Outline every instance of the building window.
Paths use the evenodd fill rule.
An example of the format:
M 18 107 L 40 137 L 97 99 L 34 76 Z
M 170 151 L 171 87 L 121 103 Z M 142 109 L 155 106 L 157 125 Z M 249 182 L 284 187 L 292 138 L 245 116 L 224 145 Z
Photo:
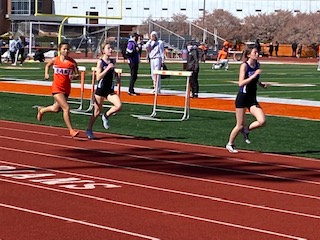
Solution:
M 144 10 L 149 10 L 149 8 L 144 8 Z
M 258 9 L 254 11 L 258 12 L 261 12 L 263 10 L 260 9 Z
M 76 6 L 71 7 L 74 9 L 78 9 L 78 7 Z
M 108 7 L 108 10 L 113 10 L 113 7 Z
M 131 10 L 131 8 L 129 7 L 127 7 L 126 10 Z
M 11 4 L 12 8 L 11 10 L 11 14 L 22 15 L 31 15 L 31 11 L 30 1 L 28 0 L 12 0 Z
M 186 11 L 186 8 L 181 8 L 180 11 Z
M 167 8 L 162 8 L 163 11 L 167 11 L 169 9 Z
M 237 12 L 242 12 L 242 9 L 236 9 Z

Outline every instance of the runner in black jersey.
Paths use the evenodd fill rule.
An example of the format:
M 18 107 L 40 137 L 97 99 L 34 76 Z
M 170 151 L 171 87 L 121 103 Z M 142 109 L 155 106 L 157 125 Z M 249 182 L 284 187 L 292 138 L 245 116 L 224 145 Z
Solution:
M 236 98 L 235 104 L 236 110 L 236 125 L 231 132 L 229 137 L 229 141 L 226 147 L 229 152 L 234 153 L 238 152 L 235 147 L 234 142 L 239 132 L 243 134 L 244 138 L 247 143 L 250 143 L 249 136 L 250 131 L 264 125 L 266 120 L 265 115 L 257 100 L 256 96 L 257 90 L 257 85 L 258 85 L 266 89 L 267 85 L 260 82 L 259 79 L 261 72 L 260 65 L 257 60 L 258 56 L 258 52 L 256 48 L 247 48 L 243 54 L 244 58 L 244 62 L 241 64 L 238 83 L 240 88 Z M 250 127 L 246 127 L 246 109 L 248 109 L 252 115 L 257 119 L 248 126 Z
M 112 49 L 110 43 L 104 43 L 101 47 L 103 55 L 101 59 L 98 60 L 96 70 L 96 78 L 98 82 L 96 90 L 94 97 L 94 111 L 90 119 L 86 132 L 88 139 L 94 139 L 95 137 L 92 131 L 93 125 L 100 114 L 103 106 L 104 100 L 107 99 L 113 105 L 106 113 L 102 115 L 102 120 L 104 128 L 109 129 L 109 116 L 121 110 L 122 103 L 118 95 L 114 93 L 114 82 L 113 80 L 115 64 L 110 57 L 112 53 Z

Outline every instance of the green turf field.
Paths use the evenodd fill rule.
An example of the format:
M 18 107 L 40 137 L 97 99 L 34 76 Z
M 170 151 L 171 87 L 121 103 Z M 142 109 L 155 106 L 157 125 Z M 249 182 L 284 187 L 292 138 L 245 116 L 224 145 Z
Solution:
M 131 114 L 150 114 L 152 107 L 147 105 L 124 104 L 123 111 L 110 119 L 111 128 L 109 132 L 153 139 L 161 139 L 202 144 L 222 147 L 226 144 L 229 134 L 235 123 L 235 117 L 233 113 L 227 113 L 192 109 L 190 113 L 190 120 L 182 122 L 166 122 L 146 121 L 131 117 Z M 265 152 L 312 157 L 320 159 L 319 130 L 319 121 L 310 121 L 268 116 L 266 127 L 254 131 L 251 135 L 252 144 L 248 145 L 243 141 L 242 136 L 238 137 L 236 144 L 238 148 Z M 259 90 L 258 95 L 263 96 L 297 99 L 320 100 L 319 74 L 316 70 L 316 65 L 273 65 L 262 65 L 263 73 L 260 80 L 278 84 L 266 90 Z M 0 93 L 0 118 L 10 120 L 39 124 L 36 120 L 36 111 L 31 107 L 36 104 L 47 105 L 52 104 L 52 97 L 31 96 L 18 94 Z M 201 64 L 199 80 L 200 84 L 200 92 L 236 94 L 238 86 L 233 82 L 237 81 L 239 65 L 231 65 L 230 71 L 211 71 L 211 64 Z M 0 79 L 13 78 L 22 79 L 43 80 L 43 73 L 44 63 L 25 63 L 23 67 L 31 67 L 39 69 L 7 69 L 0 65 Z M 65 127 L 61 114 L 46 114 L 41 124 Z M 163 89 L 184 90 L 185 82 L 180 78 L 173 78 L 163 81 Z M 72 114 L 72 121 L 77 129 L 84 130 L 89 120 L 88 116 Z M 135 87 L 150 88 L 152 84 L 149 76 L 140 76 Z M 148 64 L 141 64 L 139 74 L 148 74 L 150 70 Z M 169 70 L 182 70 L 182 64 L 172 64 L 168 63 Z M 94 131 L 105 131 L 99 119 L 94 127 Z M 122 68 L 125 73 L 129 70 L 127 64 L 118 64 L 117 68 Z M 128 86 L 129 77 L 124 76 L 122 82 L 123 86 Z M 94 64 L 79 64 L 90 67 Z M 91 78 L 89 72 L 87 78 L 89 82 Z
M 269 64 L 261 64 L 262 71 L 261 80 L 270 83 L 270 87 L 266 90 L 261 89 L 257 95 L 267 97 L 276 97 L 292 99 L 303 99 L 320 101 L 320 71 L 316 70 L 316 65 L 307 65 Z M 212 93 L 235 94 L 238 88 L 236 83 L 238 79 L 239 64 L 231 64 L 229 71 L 219 70 L 211 70 L 211 63 L 200 64 L 199 82 L 200 86 L 200 92 Z M 22 69 L 17 71 L 17 68 L 11 68 L 7 69 L 5 65 L 0 66 L 0 79 L 7 78 L 22 79 L 43 80 L 44 63 L 25 63 L 23 67 L 32 69 Z M 148 88 L 152 88 L 152 82 L 150 78 L 150 67 L 148 63 L 141 63 L 139 69 L 139 77 L 136 83 L 136 87 Z M 185 90 L 185 82 L 183 78 L 173 76 L 169 79 L 164 79 L 162 83 L 164 89 L 177 90 Z M 169 70 L 182 70 L 182 63 L 167 63 Z M 129 68 L 127 63 L 117 63 L 117 68 L 122 68 L 124 73 L 129 73 Z M 128 87 L 129 83 L 129 76 L 122 76 L 122 85 Z M 88 67 L 89 69 L 96 64 L 84 64 L 80 63 L 79 65 Z M 91 80 L 90 71 L 88 71 L 86 77 L 88 84 Z

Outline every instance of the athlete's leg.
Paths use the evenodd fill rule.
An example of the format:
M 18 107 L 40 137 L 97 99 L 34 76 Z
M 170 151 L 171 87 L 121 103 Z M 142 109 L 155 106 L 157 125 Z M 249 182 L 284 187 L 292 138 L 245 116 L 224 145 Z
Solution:
M 251 105 L 250 110 L 251 114 L 256 118 L 256 121 L 252 122 L 248 127 L 249 131 L 251 131 L 259 127 L 261 127 L 265 125 L 266 119 L 265 115 L 261 107 L 256 105 L 252 106 Z
M 96 120 L 99 116 L 101 112 L 102 106 L 104 101 L 104 97 L 98 95 L 94 95 L 94 111 L 89 121 L 89 123 L 87 129 L 88 130 L 92 130 L 94 124 Z
M 62 93 L 58 93 L 54 95 L 54 98 L 56 102 L 63 111 L 63 117 L 66 125 L 69 130 L 71 131 L 73 130 L 70 119 L 70 107 L 67 101 L 67 100 L 66 96 Z M 55 105 L 54 103 L 53 107 Z
M 234 128 L 232 130 L 229 137 L 229 141 L 228 144 L 233 145 L 236 138 L 238 134 L 243 128 L 245 125 L 246 117 L 245 119 L 246 109 L 244 108 L 236 108 L 236 124 Z
M 108 117 L 117 112 L 121 110 L 122 106 L 122 103 L 118 95 L 116 94 L 109 94 L 107 98 L 108 101 L 114 105 L 106 112 L 106 117 Z

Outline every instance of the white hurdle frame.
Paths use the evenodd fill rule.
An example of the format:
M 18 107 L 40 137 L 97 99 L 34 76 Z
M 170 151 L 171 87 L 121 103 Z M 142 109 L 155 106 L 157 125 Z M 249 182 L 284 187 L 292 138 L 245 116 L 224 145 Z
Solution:
M 80 101 L 73 101 L 69 100 L 68 103 L 75 104 L 79 104 L 79 105 L 78 109 L 77 109 L 69 110 L 73 112 L 78 111 L 83 111 L 84 94 L 84 87 L 85 81 L 86 67 L 84 66 L 78 66 L 78 69 L 80 73 Z
M 87 109 L 82 109 L 82 108 L 71 110 L 72 113 L 78 114 L 91 115 L 94 107 L 94 96 L 95 92 L 96 76 L 96 67 L 92 67 L 91 69 L 92 73 L 91 84 L 91 93 L 89 105 Z M 121 88 L 121 81 L 122 69 L 117 68 L 115 69 L 117 84 L 117 94 L 120 98 Z M 83 101 L 84 95 L 83 97 L 84 87 L 84 83 L 82 88 L 82 85 L 81 88 L 81 101 Z M 103 107 L 110 107 L 110 105 L 108 105 L 104 104 Z
M 184 110 L 171 110 L 163 108 L 158 108 L 157 102 L 158 96 L 158 91 L 155 91 L 153 109 L 152 113 L 148 116 L 144 115 L 132 115 L 132 116 L 142 120 L 146 120 L 165 121 L 179 121 L 188 120 L 190 115 L 190 77 L 193 73 L 190 71 L 178 71 L 158 70 L 154 70 L 153 73 L 156 74 L 156 85 L 155 89 L 158 89 L 159 80 L 161 77 L 161 75 L 165 75 L 176 76 L 186 77 L 186 84 L 185 99 Z M 156 118 L 157 111 L 158 112 L 165 112 L 178 113 L 182 113 L 182 117 L 178 119 L 166 119 Z

